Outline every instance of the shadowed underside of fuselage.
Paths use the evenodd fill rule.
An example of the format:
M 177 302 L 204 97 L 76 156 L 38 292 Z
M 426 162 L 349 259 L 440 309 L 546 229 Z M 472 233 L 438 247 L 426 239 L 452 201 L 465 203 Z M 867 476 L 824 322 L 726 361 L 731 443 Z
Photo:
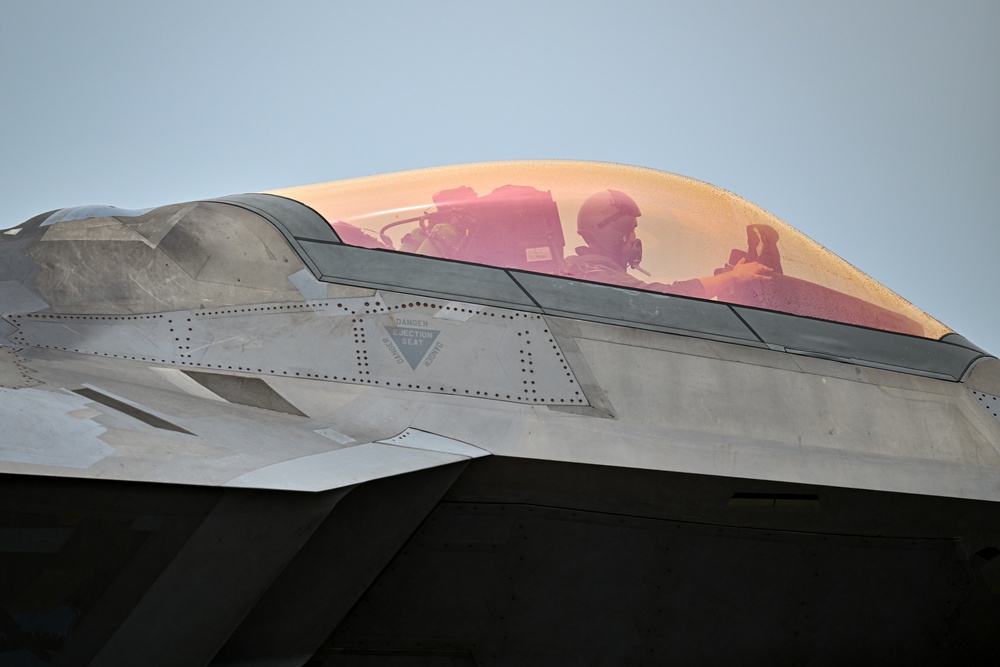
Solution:
M 996 655 L 1000 572 L 995 503 L 500 457 L 485 458 L 368 482 L 347 492 L 304 493 L 11 476 L 3 479 L 5 600 L 3 654 L 15 664 L 133 664 L 484 665 L 721 663 L 838 665 L 846 663 L 952 664 Z
M 94 206 L 43 214 L 0 237 L 0 664 L 350 666 L 681 664 L 951 664 L 991 658 L 1000 647 L 1000 362 L 842 262 L 778 221 L 732 195 L 677 177 L 607 165 L 528 163 L 455 168 L 271 194 L 244 195 L 136 212 Z M 769 266 L 755 283 L 733 283 L 711 300 L 663 292 L 678 276 L 639 286 L 571 276 L 563 263 L 564 227 L 596 182 L 609 189 L 609 224 L 619 224 L 621 190 L 643 211 L 637 229 L 673 228 L 692 254 L 672 260 L 707 278 L 737 272 L 748 261 Z M 699 238 L 749 245 L 720 257 Z M 511 240 L 497 224 L 510 221 L 524 236 Z M 649 248 L 673 246 L 648 235 Z

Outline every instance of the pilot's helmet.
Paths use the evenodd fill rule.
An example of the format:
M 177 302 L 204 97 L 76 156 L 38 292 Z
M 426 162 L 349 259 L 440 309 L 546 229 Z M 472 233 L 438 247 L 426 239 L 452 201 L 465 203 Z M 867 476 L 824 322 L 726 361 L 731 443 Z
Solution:
M 637 225 L 637 219 L 641 214 L 637 204 L 631 197 L 620 191 L 610 189 L 592 195 L 582 204 L 577 217 L 577 226 L 578 232 L 589 246 L 617 252 L 621 250 L 630 234 Z

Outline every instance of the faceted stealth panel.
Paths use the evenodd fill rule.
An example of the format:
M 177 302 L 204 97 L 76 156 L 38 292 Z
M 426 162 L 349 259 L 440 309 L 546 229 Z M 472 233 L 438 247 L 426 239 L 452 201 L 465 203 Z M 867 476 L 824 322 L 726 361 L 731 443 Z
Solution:
M 200 307 L 282 301 L 300 301 L 304 298 L 287 277 L 305 267 L 272 224 L 256 215 L 234 206 L 206 202 L 159 207 L 137 218 L 101 218 L 57 223 L 44 228 L 44 235 L 23 250 L 39 267 L 26 284 L 48 302 L 54 311 L 65 313 L 152 313 Z
M 542 315 L 445 300 L 424 301 L 411 296 L 388 293 L 371 297 L 183 311 L 145 315 L 116 315 L 20 314 L 9 317 L 18 330 L 9 337 L 14 344 L 198 369 L 351 383 L 516 402 L 585 406 L 588 402 Z M 235 402 L 288 412 L 288 407 L 264 396 L 252 382 L 218 384 L 196 373 L 193 377 L 213 392 Z
M 301 203 L 284 197 L 268 194 L 244 194 L 224 197 L 215 200 L 245 208 L 268 220 L 283 230 L 288 238 L 329 242 L 337 242 L 338 238 L 330 226 L 318 213 Z
M 290 289 L 288 276 L 302 268 L 297 256 L 270 223 L 235 206 L 200 203 L 180 219 L 162 239 L 158 247 L 200 283 L 213 283 L 269 292 Z
M 0 388 L 9 388 L 14 389 L 33 386 L 41 383 L 32 376 L 36 373 L 20 358 L 15 350 L 8 347 L 0 347 Z M 3 327 L 6 323 L 0 320 L 0 332 L 4 331 Z
M 357 315 L 354 332 L 366 355 L 362 361 L 365 380 L 370 376 L 373 384 L 518 402 L 566 405 L 587 405 L 587 398 L 542 315 L 458 302 L 425 301 L 404 295 L 384 293 L 381 300 Z
M 402 254 L 377 251 L 338 244 L 331 244 L 302 241 L 301 246 L 321 272 L 323 280 L 360 286 L 388 289 L 438 298 L 451 298 L 538 312 L 538 308 L 505 271 L 495 268 Z
M 9 320 L 19 329 L 8 337 L 15 345 L 53 349 L 73 352 L 92 353 L 118 358 L 148 361 L 171 356 L 176 347 L 173 314 L 134 315 L 58 315 L 29 313 L 9 316 Z
M 546 314 L 684 334 L 764 347 L 762 343 L 728 305 L 719 303 L 566 279 L 530 273 L 511 271 L 512 275 Z
M 1000 423 L 1000 398 L 986 393 L 969 389 L 973 396 L 977 398 L 981 406 L 995 419 Z
M 959 380 L 973 361 L 985 355 L 979 351 L 939 341 L 846 325 L 834 322 L 792 316 L 779 313 L 733 306 L 733 308 L 761 338 L 769 346 L 790 352 L 920 374 L 944 379 Z
M 288 276 L 288 278 L 296 287 L 306 300 L 320 300 L 334 295 L 330 293 L 330 284 L 316 279 L 308 267 Z
M 38 235 L 38 231 L 25 229 L 17 235 L 0 234 L 0 280 L 17 282 L 27 289 L 23 284 L 36 265 L 24 252 Z M 4 304 L 0 309 L 9 312 L 16 309 L 6 306 L 7 302 L 6 298 L 0 303 Z
M 114 453 L 115 449 L 101 438 L 107 429 L 92 419 L 80 418 L 81 412 L 88 409 L 90 400 L 77 394 L 47 391 L 30 387 L 13 389 L 0 387 L 0 400 L 9 413 L 19 415 L 19 419 L 3 424 L 2 458 L 8 462 L 82 469 L 89 468 Z
M 211 392 L 229 402 L 272 410 L 304 417 L 307 416 L 285 399 L 260 378 L 246 377 L 224 374 L 187 370 L 186 375 Z
M 468 455 L 430 449 L 402 447 L 376 442 L 371 442 L 285 461 L 257 469 L 228 481 L 225 486 L 280 489 L 315 492 L 346 487 L 375 478 L 384 478 L 468 460 Z
M 408 428 L 396 436 L 379 441 L 383 444 L 396 445 L 403 447 L 454 454 L 471 458 L 477 458 L 489 455 L 487 451 L 466 443 L 418 429 Z
M 14 280 L 0 280 L 0 312 L 34 312 L 45 308 L 49 305 L 36 294 L 25 287 L 23 282 Z
M 90 387 L 85 387 L 80 389 L 75 389 L 73 392 L 90 400 L 115 410 L 155 428 L 182 433 L 193 436 L 191 432 L 143 409 Z
M 941 340 L 948 343 L 962 346 L 988 354 L 988 352 L 977 345 L 976 345 L 960 334 L 955 333 L 951 333 L 942 337 Z

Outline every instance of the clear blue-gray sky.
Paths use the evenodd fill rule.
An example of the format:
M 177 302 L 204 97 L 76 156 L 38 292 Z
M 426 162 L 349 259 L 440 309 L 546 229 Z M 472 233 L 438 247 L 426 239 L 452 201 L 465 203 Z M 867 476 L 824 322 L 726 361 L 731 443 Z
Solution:
M 676 172 L 721 186 L 766 208 L 984 348 L 1000 355 L 1000 306 L 995 292 L 1000 245 L 1000 3 L 995 0 L 772 1 L 395 1 L 340 2 L 177 0 L 167 3 L 97 0 L 81 3 L 3 0 L 0 27 L 0 88 L 2 92 L 0 229 L 52 208 L 92 203 L 134 208 L 442 164 L 506 159 L 559 158 L 621 162 Z

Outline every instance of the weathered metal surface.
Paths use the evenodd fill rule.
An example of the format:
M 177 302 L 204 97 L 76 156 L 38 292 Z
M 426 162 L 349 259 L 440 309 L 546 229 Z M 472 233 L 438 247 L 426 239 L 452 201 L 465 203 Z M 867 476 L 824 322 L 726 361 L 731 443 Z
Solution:
M 256 470 L 229 481 L 225 486 L 240 487 L 282 489 L 306 491 L 320 491 L 357 484 L 372 480 L 459 462 L 488 455 L 487 451 L 464 443 L 414 429 L 407 429 L 395 437 L 376 442 L 363 444 L 311 456 L 294 459 Z
M 115 396 L 127 398 L 198 436 L 169 435 L 99 405 L 94 420 L 108 430 L 100 439 L 119 448 L 128 432 L 130 445 L 81 475 L 139 479 L 157 478 L 217 483 L 295 458 L 321 454 L 394 436 L 407 428 L 417 428 L 500 455 L 665 470 L 1000 501 L 1000 425 L 962 384 L 727 344 L 581 322 L 565 322 L 560 334 L 578 349 L 572 355 L 540 358 L 519 355 L 530 346 L 509 347 L 526 330 L 534 348 L 549 325 L 529 314 L 494 324 L 503 313 L 449 305 L 467 321 L 445 319 L 406 303 L 406 318 L 427 317 L 425 331 L 440 331 L 435 340 L 447 343 L 428 367 L 388 348 L 393 336 L 377 323 L 401 297 L 380 294 L 373 326 L 360 313 L 330 308 L 313 313 L 281 311 L 256 316 L 253 326 L 213 314 L 191 317 L 192 337 L 211 350 L 221 340 L 217 356 L 181 357 L 181 350 L 165 369 L 163 359 L 116 359 L 110 356 L 25 348 L 18 362 L 51 389 L 89 384 Z M 585 368 L 586 385 L 601 389 L 602 411 L 573 411 L 570 403 L 496 397 L 502 378 L 515 393 L 533 370 L 547 365 Z M 305 418 L 205 397 L 165 375 L 185 368 L 259 379 Z M 314 341 L 280 339 L 284 348 L 273 357 L 286 365 L 229 371 L 226 346 L 241 347 L 232 332 L 253 329 L 257 340 L 266 340 L 267 318 L 314 318 Z M 325 337 L 339 335 L 369 354 L 323 354 Z M 29 333 L 69 335 L 60 321 L 32 316 Z M 494 385 L 477 385 L 472 365 L 498 364 Z M 136 326 L 128 340 L 147 340 L 137 333 L 149 321 L 127 320 L 93 327 Z M 452 375 L 432 374 L 441 360 L 460 360 Z M 565 374 L 566 392 L 584 391 Z M 311 366 L 296 360 L 299 353 L 317 359 Z M 106 343 L 114 337 L 94 335 L 88 340 Z M 559 389 L 549 368 L 550 390 Z M 169 457 L 159 453 L 169 440 Z M 37 473 L 50 463 L 38 460 Z
M 19 329 L 8 338 L 17 345 L 186 367 L 361 384 L 529 403 L 587 405 L 586 398 L 541 315 L 455 302 L 432 302 L 396 294 L 377 294 L 373 297 L 296 303 L 266 303 L 253 306 L 168 312 L 146 315 L 82 315 L 35 313 L 7 315 L 7 319 Z
M 1000 422 L 1000 399 L 996 396 L 983 392 L 980 392 L 970 389 L 970 391 L 974 397 L 978 400 L 985 411 Z
M 226 204 L 193 203 L 157 208 L 139 217 L 118 219 L 111 217 L 64 221 L 23 233 L 35 239 L 21 238 L 25 255 L 38 267 L 27 284 L 57 313 L 95 312 L 104 314 L 151 313 L 182 309 L 265 302 L 300 301 L 304 298 L 288 277 L 305 267 L 272 224 L 251 213 Z M 2 304 L 1 311 L 14 312 L 17 304 Z

